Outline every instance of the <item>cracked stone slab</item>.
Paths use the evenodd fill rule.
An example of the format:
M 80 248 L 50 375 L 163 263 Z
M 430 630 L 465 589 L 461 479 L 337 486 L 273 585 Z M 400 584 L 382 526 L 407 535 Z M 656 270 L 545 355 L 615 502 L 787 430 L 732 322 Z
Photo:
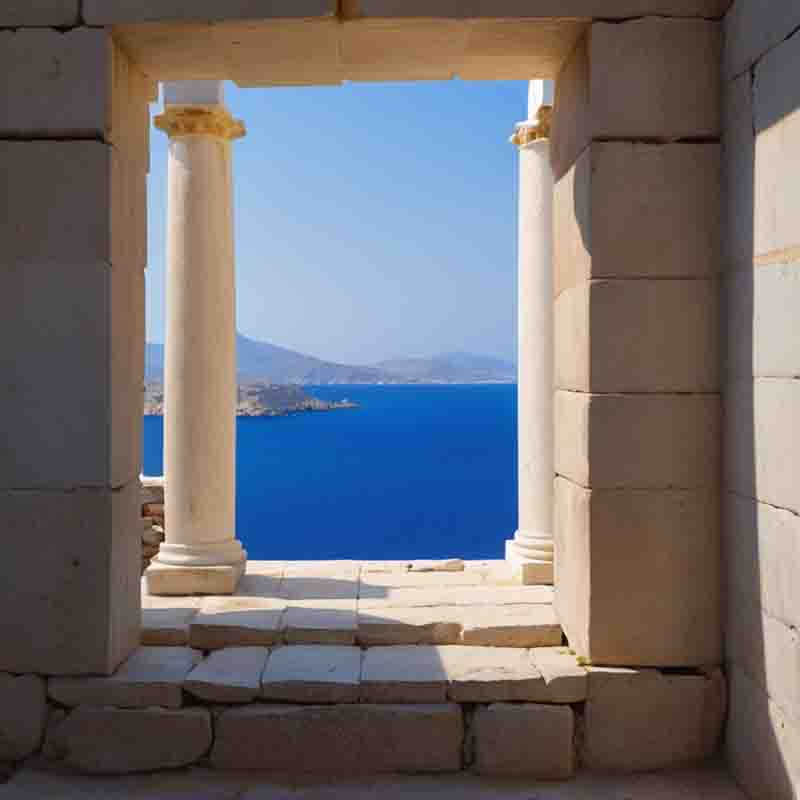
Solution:
M 365 585 L 361 587 L 359 599 L 359 610 L 399 607 L 472 606 L 510 606 L 524 604 L 553 604 L 553 588 L 548 586 L 481 586 L 477 587 L 455 586 L 430 589 L 413 587 L 385 587 Z
M 391 646 L 370 648 L 365 653 L 362 666 L 361 701 L 368 703 L 438 703 L 447 701 L 447 675 L 437 646 Z
M 555 646 L 562 644 L 562 629 L 552 606 L 545 604 L 522 605 L 478 606 L 463 609 L 461 644 L 476 646 L 517 647 L 525 648 Z
M 534 664 L 528 650 L 520 648 L 451 646 L 438 648 L 438 653 L 445 670 L 448 681 L 448 699 L 455 702 L 484 703 L 523 701 L 532 702 L 542 701 L 546 694 L 546 683 L 541 673 Z
M 265 647 L 231 647 L 213 651 L 188 674 L 184 683 L 184 689 L 191 694 L 205 701 L 223 703 L 241 703 L 253 701 L 260 693 L 261 676 L 270 651 Z
M 567 647 L 545 647 L 531 649 L 531 657 L 546 682 L 549 702 L 558 703 L 571 703 L 584 701 L 587 697 L 588 681 L 588 673 L 586 669 L 579 665 L 577 658 Z
M 329 645 L 293 645 L 273 649 L 265 667 L 261 682 L 261 695 L 265 700 L 313 704 L 344 703 L 356 703 L 359 699 L 362 653 L 358 647 Z
M 251 598 L 231 597 L 233 598 L 209 598 L 202 603 L 200 610 L 191 622 L 189 633 L 189 644 L 203 650 L 212 650 L 235 646 L 271 646 L 279 640 L 281 619 L 286 605 L 281 601 L 276 601 Z
M 318 644 L 351 645 L 355 643 L 357 626 L 356 600 L 328 600 L 326 601 L 298 601 L 287 609 L 282 621 L 283 639 L 290 644 Z
M 107 677 L 53 677 L 48 682 L 48 694 L 51 699 L 68 707 L 83 706 L 112 706 L 122 708 L 144 708 L 154 706 L 174 709 L 182 707 L 182 689 L 185 678 L 202 658 L 202 653 L 186 647 L 140 647 L 118 669 L 114 675 Z
M 359 611 L 358 618 L 357 642 L 363 646 L 394 645 L 435 645 L 458 644 L 461 637 L 461 616 L 460 609 L 451 607 L 423 607 L 421 608 L 390 608 Z

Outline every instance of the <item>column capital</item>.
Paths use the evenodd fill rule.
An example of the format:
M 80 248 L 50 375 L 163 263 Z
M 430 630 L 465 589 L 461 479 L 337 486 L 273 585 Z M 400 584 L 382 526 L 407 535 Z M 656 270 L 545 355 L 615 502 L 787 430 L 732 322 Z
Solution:
M 189 135 L 205 135 L 214 136 L 231 141 L 244 137 L 246 133 L 245 124 L 240 120 L 234 119 L 224 107 L 216 106 L 194 106 L 171 106 L 155 118 L 154 122 L 156 127 L 168 134 L 170 138 Z
M 535 115 L 535 119 L 523 122 L 517 124 L 514 133 L 510 138 L 510 142 L 520 148 L 522 148 L 537 141 L 550 138 L 550 132 L 553 109 L 551 105 L 541 105 Z

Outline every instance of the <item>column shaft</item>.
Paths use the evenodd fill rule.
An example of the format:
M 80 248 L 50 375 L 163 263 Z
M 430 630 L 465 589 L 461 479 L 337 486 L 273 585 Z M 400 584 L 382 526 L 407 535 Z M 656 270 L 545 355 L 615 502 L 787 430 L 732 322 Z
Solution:
M 538 126 L 522 127 L 514 140 L 520 145 L 519 178 L 518 363 L 518 531 L 506 547 L 506 558 L 519 572 L 524 583 L 551 584 L 553 580 L 553 480 L 554 476 L 553 355 L 552 209 L 553 203 L 553 182 L 545 121 Z

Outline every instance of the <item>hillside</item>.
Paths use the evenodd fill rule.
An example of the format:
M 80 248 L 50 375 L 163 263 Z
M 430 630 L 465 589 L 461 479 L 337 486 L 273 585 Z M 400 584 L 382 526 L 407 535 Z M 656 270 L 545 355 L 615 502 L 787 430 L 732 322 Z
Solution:
M 432 358 L 388 360 L 373 366 L 355 366 L 326 361 L 266 342 L 257 341 L 238 334 L 237 338 L 238 382 L 268 381 L 273 384 L 325 385 L 330 384 L 433 383 L 515 382 L 516 369 L 514 364 L 490 357 L 461 353 L 446 354 Z M 147 343 L 145 379 L 152 381 L 162 381 L 164 349 L 162 344 Z

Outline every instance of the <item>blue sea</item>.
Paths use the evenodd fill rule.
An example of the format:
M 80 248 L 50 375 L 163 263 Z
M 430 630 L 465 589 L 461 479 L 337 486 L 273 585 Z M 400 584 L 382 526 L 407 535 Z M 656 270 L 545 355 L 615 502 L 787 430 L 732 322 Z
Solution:
M 361 407 L 272 418 L 239 418 L 237 432 L 237 534 L 252 559 L 319 559 L 502 558 L 504 542 L 516 530 L 516 387 L 511 385 L 477 385 L 473 386 L 308 386 L 309 393 L 326 400 L 352 399 Z M 159 417 L 144 418 L 144 472 L 150 475 L 162 474 L 163 420 Z

